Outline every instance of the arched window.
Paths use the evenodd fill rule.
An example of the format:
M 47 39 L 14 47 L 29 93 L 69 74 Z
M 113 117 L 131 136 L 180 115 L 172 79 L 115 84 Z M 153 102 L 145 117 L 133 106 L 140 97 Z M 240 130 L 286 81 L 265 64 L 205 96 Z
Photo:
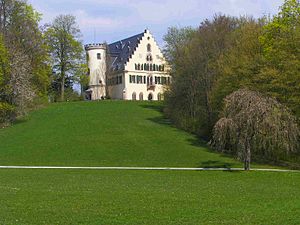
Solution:
M 150 65 L 148 63 L 147 65 L 147 71 L 151 70 L 150 69 Z
M 142 101 L 143 101 L 143 95 L 142 91 L 139 95 L 139 100 Z
M 144 70 L 148 71 L 147 70 L 147 64 L 145 62 L 144 66 Z
M 151 92 L 148 96 L 148 100 L 151 101 L 153 100 L 153 94 Z
M 159 71 L 161 71 L 161 65 L 159 65 Z
M 144 70 L 144 65 L 142 63 L 141 68 L 141 70 Z
M 154 70 L 153 69 L 153 65 L 151 63 L 150 65 L 150 71 Z
M 132 96 L 132 100 L 136 100 L 136 92 L 133 92 Z
M 150 52 L 151 52 L 151 44 L 148 44 L 147 47 L 147 51 Z
M 138 64 L 137 69 L 140 70 L 141 69 L 140 66 L 141 68 L 140 64 Z
M 139 69 L 138 68 L 136 63 L 135 66 L 135 70 Z

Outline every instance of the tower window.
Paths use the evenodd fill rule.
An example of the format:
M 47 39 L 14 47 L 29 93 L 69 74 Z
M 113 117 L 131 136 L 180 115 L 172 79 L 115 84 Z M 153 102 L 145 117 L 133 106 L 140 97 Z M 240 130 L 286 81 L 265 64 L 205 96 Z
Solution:
M 150 52 L 151 52 L 151 44 L 148 44 L 147 47 L 147 51 Z
M 101 60 L 101 53 L 97 53 L 97 59 L 100 60 Z

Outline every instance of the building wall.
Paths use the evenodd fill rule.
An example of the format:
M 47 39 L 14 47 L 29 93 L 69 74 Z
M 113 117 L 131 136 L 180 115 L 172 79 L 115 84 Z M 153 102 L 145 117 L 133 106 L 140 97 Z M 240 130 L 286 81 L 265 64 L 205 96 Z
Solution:
M 130 83 L 130 75 L 143 76 L 147 77 L 152 76 L 153 78 L 153 82 L 155 82 L 155 76 L 160 77 L 170 77 L 168 70 L 169 70 L 168 66 L 166 62 L 160 49 L 151 33 L 147 30 L 145 34 L 137 48 L 132 57 L 126 65 L 125 68 L 125 80 L 126 100 L 132 100 L 132 94 L 136 92 L 136 100 L 139 100 L 139 95 L 143 93 L 143 100 L 148 100 L 148 95 L 150 94 L 154 95 L 152 100 L 158 100 L 158 93 L 163 94 L 166 87 L 160 84 L 156 84 L 154 89 L 148 90 L 147 84 L 141 83 L 143 84 Z M 136 64 L 144 65 L 145 63 L 147 64 L 164 65 L 164 72 L 158 71 L 154 71 L 136 70 Z M 147 61 L 147 56 L 152 55 L 152 61 Z M 148 51 L 147 46 L 149 43 L 151 47 L 151 51 Z
M 124 93 L 125 87 L 124 78 L 124 74 L 123 72 L 116 74 L 115 74 L 108 78 L 111 78 L 122 77 L 122 83 L 118 84 L 113 84 L 115 85 L 109 84 L 107 84 L 107 88 L 108 94 L 107 92 L 108 97 L 112 98 L 113 99 L 117 99 L 119 100 L 124 99 Z

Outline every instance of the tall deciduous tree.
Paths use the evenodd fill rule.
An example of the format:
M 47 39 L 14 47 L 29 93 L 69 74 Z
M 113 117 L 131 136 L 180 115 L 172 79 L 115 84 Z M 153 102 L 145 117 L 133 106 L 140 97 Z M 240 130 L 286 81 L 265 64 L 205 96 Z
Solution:
M 282 102 L 286 104 L 300 116 L 300 4 L 299 0 L 285 0 L 284 4 L 283 4 L 279 13 L 273 17 L 265 27 L 264 25 L 263 33 L 260 39 L 263 46 L 263 54 L 265 61 L 265 66 L 261 71 L 260 83 L 262 89 Z
M 49 27 L 46 32 L 46 36 L 52 58 L 52 64 L 53 73 L 55 76 L 54 80 L 58 81 L 60 84 L 60 96 L 62 101 L 64 101 L 64 96 L 65 90 L 66 80 L 72 81 L 78 70 L 81 70 L 82 59 L 83 53 L 83 47 L 81 42 L 79 39 L 81 34 L 77 24 L 75 16 L 69 15 L 61 15 L 56 17 L 53 22 Z
M 1 100 L 16 107 L 16 115 L 23 115 L 33 103 L 33 97 L 42 96 L 46 96 L 49 83 L 49 76 L 48 55 L 45 47 L 42 33 L 39 28 L 39 22 L 41 18 L 40 14 L 35 11 L 32 6 L 23 0 L 0 0 L 0 32 L 3 37 L 5 46 L 7 50 L 9 63 L 11 67 L 10 71 L 6 75 L 6 79 L 4 79 L 4 89 L 1 93 Z

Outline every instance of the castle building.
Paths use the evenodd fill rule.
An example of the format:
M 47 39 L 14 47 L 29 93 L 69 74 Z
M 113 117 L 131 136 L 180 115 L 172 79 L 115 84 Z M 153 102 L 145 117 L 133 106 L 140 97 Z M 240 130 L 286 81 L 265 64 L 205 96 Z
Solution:
M 89 71 L 90 81 L 88 90 L 86 91 L 87 99 L 93 100 L 97 100 L 109 98 L 113 99 L 134 100 L 163 100 L 163 93 L 170 83 L 171 79 L 169 72 L 169 68 L 165 59 L 160 49 L 151 33 L 147 29 L 144 32 L 136 35 L 108 45 L 104 44 L 89 44 L 84 46 L 87 54 L 87 59 Z

